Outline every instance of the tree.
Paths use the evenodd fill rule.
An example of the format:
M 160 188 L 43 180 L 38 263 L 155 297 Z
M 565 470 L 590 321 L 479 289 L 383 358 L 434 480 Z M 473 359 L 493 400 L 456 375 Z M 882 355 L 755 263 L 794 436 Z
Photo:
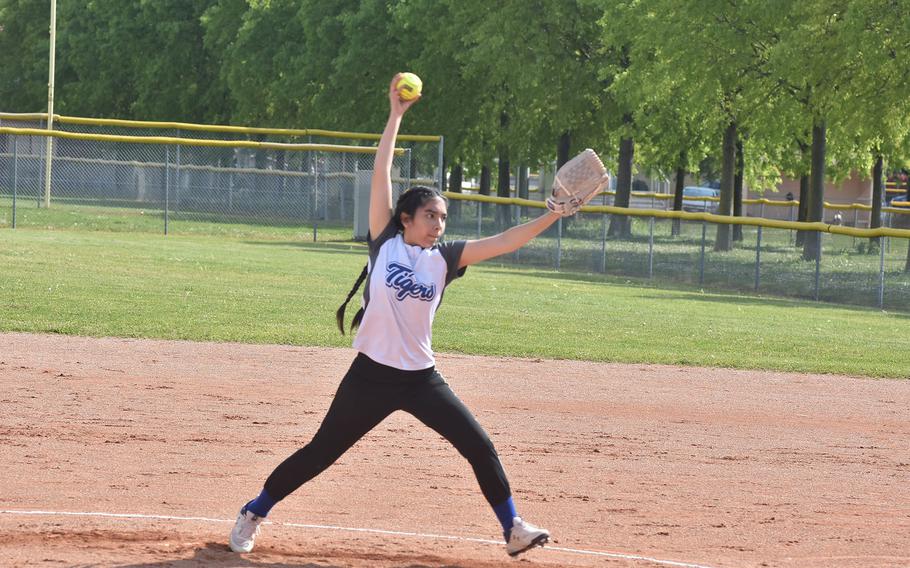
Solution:
M 58 100 L 61 113 L 90 116 L 199 122 L 211 122 L 229 117 L 226 85 L 218 78 L 219 60 L 204 48 L 202 16 L 215 0 L 159 0 L 155 2 L 94 2 L 82 1 L 60 3 L 58 22 L 58 61 L 63 63 L 59 76 Z
M 0 0 L 0 109 L 9 112 L 46 112 L 47 104 L 49 48 L 49 26 L 50 0 Z
M 910 102 L 905 94 L 908 69 L 905 62 L 910 55 L 910 43 L 907 39 L 910 28 L 906 22 L 906 10 L 910 5 L 878 0 L 850 4 L 845 16 L 843 36 L 854 45 L 857 73 L 852 77 L 846 94 L 851 112 L 844 114 L 845 132 L 851 134 L 852 145 L 856 147 L 858 156 L 854 162 L 859 170 L 872 171 L 873 191 L 870 227 L 881 227 L 881 209 L 883 193 L 883 174 L 888 164 L 900 164 L 910 151 Z
M 853 45 L 848 42 L 844 30 L 845 14 L 827 0 L 809 0 L 802 2 L 787 2 L 777 16 L 779 23 L 766 26 L 772 31 L 771 40 L 759 50 L 759 74 L 770 83 L 778 86 L 789 98 L 784 104 L 796 103 L 801 110 L 803 121 L 790 127 L 790 132 L 799 137 L 811 131 L 811 169 L 807 210 L 807 221 L 821 221 L 823 216 L 826 169 L 829 162 L 828 147 L 829 124 L 834 126 L 837 143 L 833 148 L 836 154 L 848 156 L 850 149 L 841 133 L 842 119 L 846 113 L 844 92 L 849 86 L 851 74 L 857 71 L 857 63 Z M 803 259 L 816 260 L 821 253 L 821 233 L 811 232 L 804 238 Z M 844 170 L 849 171 L 852 160 L 838 160 L 840 170 L 835 175 L 845 175 Z

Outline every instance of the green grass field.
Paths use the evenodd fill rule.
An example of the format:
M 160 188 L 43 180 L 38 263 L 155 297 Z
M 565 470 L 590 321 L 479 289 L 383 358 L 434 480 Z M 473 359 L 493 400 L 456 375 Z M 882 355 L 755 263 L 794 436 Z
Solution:
M 518 267 L 554 269 L 559 259 L 560 271 L 602 274 L 648 280 L 662 287 L 692 286 L 720 292 L 756 294 L 799 299 L 815 299 L 815 264 L 801 259 L 801 248 L 794 245 L 795 233 L 789 230 L 764 229 L 761 244 L 759 283 L 756 291 L 756 227 L 743 227 L 743 239 L 727 252 L 713 251 L 716 225 L 707 224 L 704 263 L 701 258 L 702 230 L 701 222 L 683 222 L 681 235 L 671 236 L 669 219 L 655 222 L 653 246 L 648 242 L 649 219 L 633 217 L 633 237 L 629 239 L 609 238 L 602 247 L 602 239 L 609 221 L 591 213 L 566 222 L 558 251 L 555 227 L 515 254 L 500 260 Z M 51 208 L 36 207 L 36 199 L 19 199 L 17 227 L 95 231 L 164 233 L 165 212 L 135 203 L 119 204 L 57 199 Z M 879 247 L 867 239 L 825 234 L 817 295 L 819 300 L 836 304 L 879 307 L 880 275 Z M 350 223 L 336 221 L 313 226 L 306 220 L 264 223 L 252 216 L 182 211 L 168 215 L 168 232 L 172 235 L 206 235 L 233 238 L 304 241 L 348 239 L 351 233 Z M 909 239 L 885 240 L 883 309 L 910 313 L 910 273 L 907 269 Z M 478 235 L 477 204 L 469 202 L 452 202 L 448 234 L 450 238 L 474 238 Z M 497 231 L 495 208 L 487 206 L 479 235 L 489 235 Z M 12 200 L 0 197 L 0 228 L 12 225 Z
M 702 227 L 701 222 L 683 222 L 681 235 L 670 236 L 670 220 L 658 220 L 654 226 L 653 243 L 649 243 L 649 219 L 633 218 L 633 237 L 628 239 L 608 238 L 602 246 L 603 235 L 610 221 L 588 214 L 567 224 L 560 242 L 560 269 L 564 271 L 591 272 L 649 280 L 663 287 L 690 286 L 731 293 L 760 294 L 801 299 L 815 299 L 815 262 L 802 260 L 802 248 L 795 246 L 795 231 L 765 228 L 762 232 L 758 286 L 756 293 L 757 227 L 743 226 L 743 238 L 728 252 L 714 252 L 717 225 L 707 224 L 703 268 L 701 259 Z M 824 234 L 818 293 L 819 300 L 838 304 L 879 307 L 880 268 L 882 260 L 877 242 L 842 235 Z M 885 240 L 883 309 L 910 313 L 910 271 L 906 271 L 909 239 L 890 238 Z M 551 231 L 520 251 L 520 259 L 510 258 L 512 264 L 542 268 L 555 268 L 557 258 L 555 232 Z M 476 238 L 478 224 L 461 221 L 448 228 L 448 235 L 459 238 Z M 482 235 L 496 232 L 495 221 L 491 216 L 484 219 Z M 476 216 L 475 208 L 464 217 Z
M 320 233 L 317 243 L 308 229 L 233 226 L 232 231 L 213 236 L 46 229 L 20 226 L 19 230 L 0 229 L 0 330 L 87 335 L 334 346 L 350 346 L 350 338 L 338 334 L 333 314 L 366 260 L 365 246 L 347 241 L 349 228 Z M 673 290 L 649 285 L 647 280 L 502 266 L 493 262 L 474 267 L 448 289 L 436 323 L 433 343 L 437 351 L 481 354 L 839 373 L 898 378 L 910 377 L 910 358 L 904 345 L 909 315 L 809 302 L 738 294 L 712 294 L 679 284 Z

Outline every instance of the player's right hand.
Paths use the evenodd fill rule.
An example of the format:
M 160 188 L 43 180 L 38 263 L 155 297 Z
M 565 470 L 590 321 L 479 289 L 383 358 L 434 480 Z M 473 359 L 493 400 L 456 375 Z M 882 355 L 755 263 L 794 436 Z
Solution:
M 421 96 L 419 95 L 414 99 L 407 101 L 402 101 L 397 86 L 402 74 L 399 72 L 394 75 L 390 83 L 389 90 L 390 109 L 392 114 L 399 116 L 403 115 L 415 103 L 420 100 Z

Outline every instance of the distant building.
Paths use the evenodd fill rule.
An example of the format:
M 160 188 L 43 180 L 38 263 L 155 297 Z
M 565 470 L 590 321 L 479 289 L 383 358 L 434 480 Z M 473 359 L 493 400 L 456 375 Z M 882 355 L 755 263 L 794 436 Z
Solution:
M 826 203 L 838 205 L 847 205 L 856 203 L 869 206 L 872 201 L 872 181 L 869 176 L 862 180 L 855 171 L 851 177 L 836 183 L 826 182 L 824 199 Z M 763 197 L 773 201 L 785 201 L 787 193 L 792 193 L 794 199 L 799 200 L 800 185 L 799 180 L 784 178 L 778 186 L 776 192 L 770 190 L 760 191 L 747 190 L 748 199 L 758 199 Z M 842 217 L 842 224 L 849 226 L 869 227 L 870 212 L 863 210 L 846 210 L 826 208 L 824 215 L 824 222 L 834 223 L 836 213 L 840 212 Z M 748 216 L 760 216 L 771 219 L 795 220 L 797 215 L 795 205 L 791 214 L 790 207 L 766 205 L 762 214 L 760 205 L 749 205 Z

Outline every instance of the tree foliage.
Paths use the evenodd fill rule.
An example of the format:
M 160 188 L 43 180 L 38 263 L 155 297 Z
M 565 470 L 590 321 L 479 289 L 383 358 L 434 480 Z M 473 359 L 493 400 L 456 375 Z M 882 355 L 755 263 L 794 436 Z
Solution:
M 910 17 L 910 0 L 739 0 L 721 3 L 711 0 L 436 0 L 432 2 L 397 0 L 127 0 L 118 2 L 71 0 L 59 3 L 56 106 L 60 113 L 89 116 L 379 131 L 385 119 L 387 79 L 396 71 L 413 70 L 425 80 L 424 98 L 406 124 L 407 131 L 444 134 L 447 162 L 474 177 L 498 160 L 534 166 L 555 161 L 558 141 L 570 142 L 570 152 L 592 146 L 614 164 L 623 139 L 638 166 L 670 178 L 710 162 L 725 173 L 724 135 L 735 125 L 736 142 L 743 146 L 743 174 L 750 188 L 772 187 L 781 175 L 800 177 L 810 174 L 813 131 L 825 133 L 825 154 L 814 162 L 829 179 L 868 173 L 880 157 L 886 170 L 910 163 Z M 0 0 L 0 111 L 33 112 L 46 108 L 49 0 Z M 733 178 L 726 174 L 723 195 L 732 204 Z

